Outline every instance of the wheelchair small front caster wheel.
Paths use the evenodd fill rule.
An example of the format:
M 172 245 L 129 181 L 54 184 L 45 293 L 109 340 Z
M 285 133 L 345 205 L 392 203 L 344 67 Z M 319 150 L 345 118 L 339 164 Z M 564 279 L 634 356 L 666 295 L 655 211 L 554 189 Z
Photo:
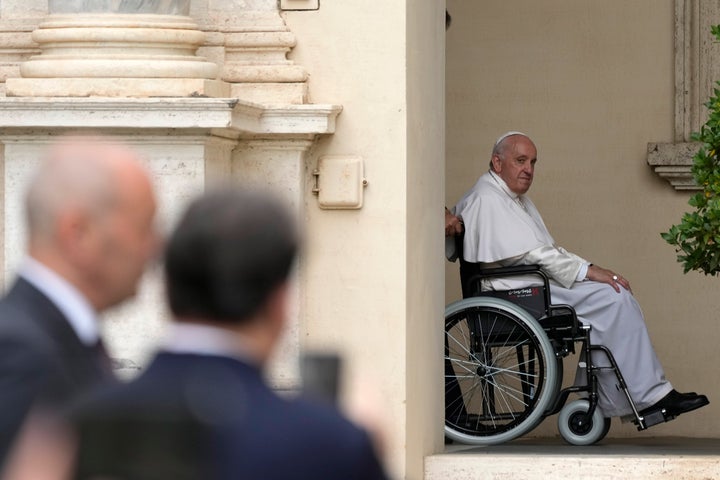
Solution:
M 564 440 L 570 444 L 580 446 L 591 445 L 599 441 L 606 436 L 610 428 L 611 419 L 603 417 L 599 409 L 596 408 L 591 419 L 588 421 L 586 414 L 589 409 L 589 400 L 578 400 L 565 405 L 561 410 L 558 419 L 558 425 L 559 431 Z

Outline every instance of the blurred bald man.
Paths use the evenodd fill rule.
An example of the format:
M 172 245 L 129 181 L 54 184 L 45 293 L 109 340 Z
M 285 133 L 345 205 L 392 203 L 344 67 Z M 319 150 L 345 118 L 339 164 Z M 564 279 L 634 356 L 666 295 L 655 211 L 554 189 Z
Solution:
M 111 143 L 108 139 L 68 137 L 51 148 L 28 188 L 25 201 L 28 236 L 27 254 L 18 272 L 17 279 L 0 303 L 0 461 L 4 462 L 29 411 L 53 413 L 93 386 L 115 379 L 99 333 L 98 314 L 134 295 L 146 263 L 155 252 L 157 243 L 154 221 L 156 205 L 151 181 L 135 153 L 125 147 Z

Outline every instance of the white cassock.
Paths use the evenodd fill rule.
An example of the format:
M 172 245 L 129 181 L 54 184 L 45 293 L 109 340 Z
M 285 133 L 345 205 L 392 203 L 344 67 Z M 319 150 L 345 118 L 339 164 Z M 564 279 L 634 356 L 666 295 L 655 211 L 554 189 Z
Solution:
M 566 304 L 574 307 L 581 322 L 592 326 L 592 343 L 607 346 L 615 357 L 633 399 L 640 410 L 653 405 L 672 390 L 652 346 L 639 304 L 628 291 L 621 287 L 619 294 L 608 284 L 584 280 L 589 262 L 555 244 L 535 206 L 529 198 L 513 193 L 501 178 L 491 171 L 481 176 L 473 188 L 467 192 L 454 208 L 454 213 L 463 219 L 465 226 L 463 250 L 466 262 L 485 263 L 488 267 L 536 264 L 551 278 L 550 289 L 553 303 Z M 599 376 L 599 407 L 606 417 L 621 416 L 633 413 L 623 393 L 618 387 L 615 375 L 609 371 L 600 371 Z M 486 281 L 482 288 L 494 290 L 514 289 L 538 283 L 537 277 L 527 277 Z M 594 358 L 596 365 L 608 365 L 602 354 L 595 353 Z M 578 370 L 578 380 L 584 379 L 584 370 Z

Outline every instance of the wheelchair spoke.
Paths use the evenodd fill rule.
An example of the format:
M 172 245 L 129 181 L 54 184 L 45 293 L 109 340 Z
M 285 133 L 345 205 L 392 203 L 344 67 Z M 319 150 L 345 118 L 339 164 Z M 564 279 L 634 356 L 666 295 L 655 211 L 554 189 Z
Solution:
M 450 405 L 446 405 L 446 420 L 454 419 L 455 422 L 457 422 L 465 409 L 464 406 L 464 401 L 462 396 L 454 400 Z
M 507 413 L 511 416 L 514 421 L 516 418 L 515 411 L 514 413 L 513 409 L 508 401 L 508 395 L 506 395 L 504 389 L 499 389 L 499 393 L 502 400 L 506 407 L 506 409 Z M 515 398 L 514 396 L 510 396 L 511 398 Z
M 461 412 L 464 410 L 464 406 L 471 403 L 480 382 L 477 381 L 477 376 L 473 376 L 473 380 L 472 385 L 463 392 L 450 406 L 458 405 L 452 412 Z M 452 414 L 456 422 L 460 420 L 461 413 L 456 414 L 458 415 Z M 447 414 L 447 405 L 446 407 L 446 416 Z
M 476 371 L 478 366 L 478 363 L 470 361 L 458 359 L 450 358 L 450 362 L 455 365 L 456 365 L 467 372 L 473 376 L 477 375 Z M 475 368 L 469 368 L 473 366 Z M 470 365 L 470 367 L 467 366 Z
M 455 338 L 455 336 L 448 334 L 447 336 L 452 340 L 454 344 L 460 348 L 461 353 L 466 354 L 466 355 L 471 358 L 475 358 L 473 354 L 466 345 L 469 343 L 463 343 L 459 341 L 459 340 Z
M 473 404 L 475 396 L 479 393 L 481 400 L 487 398 L 488 392 L 488 382 L 481 381 L 475 376 L 475 380 L 470 388 L 467 389 L 462 395 L 463 402 L 467 405 Z M 478 414 L 477 417 L 475 429 L 479 430 L 480 428 L 482 417 Z M 493 427 L 497 427 L 491 412 L 489 412 L 490 420 L 493 424 Z
M 505 360 L 509 357 L 516 357 L 517 353 L 516 348 L 527 344 L 518 344 L 510 347 L 504 348 L 497 353 L 495 353 L 494 357 L 493 364 L 498 364 Z
M 539 378 L 539 375 L 520 371 L 519 368 L 520 366 L 525 365 L 532 363 L 532 361 L 524 361 L 526 362 L 519 363 L 503 368 L 497 366 L 493 366 L 492 371 L 500 373 L 510 373 L 524 379 L 531 378 Z M 526 382 L 530 383 L 527 379 Z
M 519 390 L 495 381 L 491 378 L 483 381 L 479 380 L 477 376 L 472 376 L 479 381 L 475 381 L 463 394 L 463 401 L 468 404 L 472 402 L 475 395 L 481 390 L 480 395 L 487 399 L 491 388 L 500 396 L 504 407 L 503 412 L 508 415 L 514 420 L 517 417 L 511 404 L 520 405 L 527 407 L 527 403 L 522 401 L 522 392 Z M 493 428 L 497 428 L 496 415 L 489 411 L 488 416 Z M 482 418 L 478 417 L 476 428 L 479 428 Z M 461 378 L 468 378 L 466 376 Z
M 490 380 L 490 382 L 501 394 L 505 394 L 514 400 L 520 403 L 522 406 L 527 407 L 529 404 L 523 401 L 521 397 L 523 394 L 523 392 L 514 388 L 510 387 L 506 384 L 502 384 L 498 382 Z M 519 394 L 521 396 L 516 396 L 515 394 Z M 507 408 L 510 408 L 509 403 Z

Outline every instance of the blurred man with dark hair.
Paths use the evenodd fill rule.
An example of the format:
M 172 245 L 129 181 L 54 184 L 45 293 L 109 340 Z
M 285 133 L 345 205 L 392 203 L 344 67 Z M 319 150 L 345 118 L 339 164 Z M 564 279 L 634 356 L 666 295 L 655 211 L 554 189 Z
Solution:
M 367 433 L 348 422 L 334 408 L 301 400 L 280 397 L 267 386 L 261 374 L 285 327 L 288 280 L 298 248 L 297 234 L 287 210 L 269 196 L 235 189 L 216 191 L 196 200 L 188 209 L 168 243 L 165 258 L 166 285 L 170 308 L 175 319 L 163 348 L 143 374 L 133 383 L 101 392 L 79 405 L 73 417 L 80 438 L 75 478 L 106 477 L 117 478 L 288 479 L 383 479 L 384 475 Z

